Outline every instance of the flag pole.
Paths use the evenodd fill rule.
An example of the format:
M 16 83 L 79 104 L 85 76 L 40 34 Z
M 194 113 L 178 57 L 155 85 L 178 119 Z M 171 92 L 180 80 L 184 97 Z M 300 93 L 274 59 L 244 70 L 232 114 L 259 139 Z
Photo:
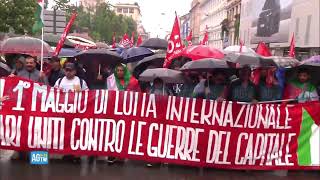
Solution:
M 40 64 L 41 62 L 40 67 L 40 71 L 43 72 L 43 64 L 44 54 L 43 56 L 44 50 L 44 26 L 42 26 L 42 33 L 41 38 L 42 42 L 41 43 L 41 59 Z M 41 19 L 44 24 L 43 18 L 44 20 L 44 15 L 43 4 L 42 4 Z

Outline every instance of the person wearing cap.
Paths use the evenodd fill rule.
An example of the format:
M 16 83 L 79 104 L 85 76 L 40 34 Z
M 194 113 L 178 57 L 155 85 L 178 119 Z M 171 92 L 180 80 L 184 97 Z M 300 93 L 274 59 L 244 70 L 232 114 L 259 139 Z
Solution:
M 46 77 L 44 73 L 36 69 L 37 61 L 36 63 L 36 58 L 30 56 L 25 59 L 25 64 L 24 69 L 18 72 L 17 71 L 17 76 L 30 80 L 41 83 L 48 84 L 47 78 Z
M 228 98 L 230 101 L 247 102 L 257 102 L 257 87 L 251 82 L 250 78 L 251 74 L 251 70 L 249 66 L 245 66 L 239 70 L 239 79 L 234 80 L 231 84 L 229 89 Z
M 82 79 L 77 76 L 76 77 L 77 70 L 76 66 L 74 63 L 70 62 L 66 62 L 64 65 L 64 72 L 65 76 L 57 80 L 54 86 L 55 87 L 63 89 L 64 91 L 68 91 L 70 90 L 75 91 L 88 90 L 88 87 L 86 82 Z
M 58 57 L 52 57 L 50 60 L 51 69 L 49 73 L 48 79 L 49 85 L 53 87 L 58 79 L 64 77 L 64 73 L 61 67 L 60 60 Z

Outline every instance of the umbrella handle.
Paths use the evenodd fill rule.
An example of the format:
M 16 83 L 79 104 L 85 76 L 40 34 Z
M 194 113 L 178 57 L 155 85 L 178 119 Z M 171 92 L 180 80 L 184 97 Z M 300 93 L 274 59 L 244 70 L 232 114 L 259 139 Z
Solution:
M 101 64 L 99 64 L 98 73 L 98 75 L 101 75 Z

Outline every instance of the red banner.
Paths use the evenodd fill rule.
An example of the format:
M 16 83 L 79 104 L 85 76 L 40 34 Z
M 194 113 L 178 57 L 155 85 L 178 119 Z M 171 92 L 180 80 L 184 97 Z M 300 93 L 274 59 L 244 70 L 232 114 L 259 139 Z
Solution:
M 7 78 L 0 81 L 1 95 L 9 95 L 11 99 L 3 103 L 0 118 L 0 148 L 17 150 L 21 151 L 46 150 L 52 153 L 111 156 L 154 162 L 163 162 L 194 166 L 239 169 L 260 169 L 264 170 L 281 169 L 320 169 L 314 149 L 319 148 L 314 145 L 311 134 L 319 133 L 319 115 L 320 102 L 293 105 L 267 104 L 261 105 L 240 104 L 233 102 L 221 102 L 187 98 L 170 97 L 150 95 L 134 92 L 125 92 L 101 90 L 77 92 L 63 92 L 59 90 L 16 78 Z M 313 133 L 306 133 L 307 127 L 313 123 L 318 129 Z
M 62 47 L 63 47 L 65 40 L 71 28 L 73 23 L 75 20 L 77 16 L 77 13 L 73 13 L 65 29 L 64 30 L 63 34 L 62 34 L 60 39 L 55 50 L 54 56 L 58 56 L 60 52 Z

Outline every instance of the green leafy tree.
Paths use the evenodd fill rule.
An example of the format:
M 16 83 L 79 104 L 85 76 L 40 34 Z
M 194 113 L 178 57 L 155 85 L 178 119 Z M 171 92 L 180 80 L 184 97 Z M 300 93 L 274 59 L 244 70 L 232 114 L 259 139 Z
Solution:
M 59 9 L 64 9 L 67 13 L 67 21 L 70 19 L 71 15 L 74 10 L 77 12 L 77 17 L 71 30 L 71 32 L 75 30 L 79 32 L 89 29 L 89 34 L 94 40 L 99 41 L 112 42 L 112 38 L 114 31 L 119 36 L 118 40 L 120 40 L 121 36 L 127 32 L 130 37 L 132 32 L 136 32 L 137 26 L 134 20 L 131 18 L 120 15 L 116 15 L 114 11 L 111 10 L 110 4 L 98 1 L 96 7 L 86 7 L 80 6 L 76 7 L 68 5 L 69 1 L 68 0 L 55 0 L 58 6 L 58 1 L 59 1 Z
M 34 16 L 36 5 L 36 1 L 32 0 L 22 0 L 24 1 L 18 0 L 20 1 L 14 0 L 9 0 L 5 1 L 1 1 L 0 4 L 0 31 L 3 32 L 7 32 L 12 31 L 17 34 L 32 34 L 32 27 L 34 23 Z

